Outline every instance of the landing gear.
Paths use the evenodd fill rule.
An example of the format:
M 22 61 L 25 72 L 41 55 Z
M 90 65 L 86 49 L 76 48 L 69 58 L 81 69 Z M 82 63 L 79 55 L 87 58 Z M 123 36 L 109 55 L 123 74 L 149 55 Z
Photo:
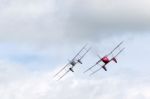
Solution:
M 73 72 L 74 72 L 73 68 L 69 68 L 70 71 Z

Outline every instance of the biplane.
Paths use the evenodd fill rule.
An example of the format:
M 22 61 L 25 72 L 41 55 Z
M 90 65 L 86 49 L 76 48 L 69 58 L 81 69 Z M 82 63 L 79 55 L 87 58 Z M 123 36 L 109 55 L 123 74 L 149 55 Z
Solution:
M 91 75 L 95 74 L 97 72 L 102 69 L 105 69 L 103 70 L 107 71 L 106 65 L 108 65 L 108 63 L 112 62 L 110 61 L 115 61 L 113 62 L 117 63 L 117 59 L 115 58 L 126 48 L 123 48 L 120 50 L 119 51 L 115 56 L 112 56 L 112 58 L 108 58 L 112 55 L 113 55 L 114 52 L 120 47 L 123 42 L 124 41 L 121 42 L 109 53 L 108 54 L 101 58 L 99 54 L 96 55 L 98 56 L 100 60 L 99 60 L 92 66 L 85 71 L 83 72 L 85 73 L 92 69 L 96 66 L 99 65 L 100 65 L 101 66 L 99 67 L 101 68 L 99 68 L 90 74 Z M 103 62 L 103 65 L 101 65 L 99 64 L 102 62 Z
M 83 64 L 82 61 L 82 60 L 89 51 L 90 51 L 91 47 L 87 47 L 89 46 L 87 44 L 82 47 L 82 48 L 75 56 L 72 60 L 68 60 L 70 61 L 53 76 L 55 77 L 59 75 L 60 74 L 61 74 L 59 78 L 59 80 L 63 78 L 65 75 L 71 71 L 72 72 L 74 72 L 74 69 L 73 69 L 79 62 L 79 64 Z M 62 74 L 60 73 L 63 72 Z

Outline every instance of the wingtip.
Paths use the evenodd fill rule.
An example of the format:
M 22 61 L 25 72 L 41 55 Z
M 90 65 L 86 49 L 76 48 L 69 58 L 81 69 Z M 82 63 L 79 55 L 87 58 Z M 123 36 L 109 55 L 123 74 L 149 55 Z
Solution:
M 88 71 L 87 70 L 83 72 L 84 74 Z
M 89 76 L 91 76 L 89 77 L 93 76 L 93 74 L 92 72 Z

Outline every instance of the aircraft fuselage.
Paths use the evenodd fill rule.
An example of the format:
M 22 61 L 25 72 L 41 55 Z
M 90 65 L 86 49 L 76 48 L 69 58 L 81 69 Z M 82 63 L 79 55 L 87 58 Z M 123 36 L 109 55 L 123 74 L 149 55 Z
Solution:
M 104 56 L 101 60 L 106 64 L 110 62 L 110 59 L 106 56 Z

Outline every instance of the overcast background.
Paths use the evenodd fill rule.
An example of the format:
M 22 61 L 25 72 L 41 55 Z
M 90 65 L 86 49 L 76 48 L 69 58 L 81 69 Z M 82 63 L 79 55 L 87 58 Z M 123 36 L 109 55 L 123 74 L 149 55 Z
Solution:
M 71 99 L 122 99 L 150 99 L 150 69 L 149 64 L 150 48 L 149 44 L 150 40 L 150 0 L 82 0 L 1 0 L 0 3 L 0 72 L 0 99 Z M 81 73 L 99 59 L 91 52 L 87 56 L 83 61 L 85 64 L 76 66 L 74 74 L 70 73 L 63 79 L 60 81 L 53 80 L 53 75 L 63 66 L 68 62 L 67 60 L 72 58 L 81 48 L 86 43 L 88 43 L 96 48 L 100 55 L 103 56 L 116 46 L 122 40 L 126 41 L 121 47 L 126 47 L 125 51 L 118 57 L 118 64 L 112 63 L 108 66 L 108 73 L 102 70 L 91 77 L 86 74 Z

